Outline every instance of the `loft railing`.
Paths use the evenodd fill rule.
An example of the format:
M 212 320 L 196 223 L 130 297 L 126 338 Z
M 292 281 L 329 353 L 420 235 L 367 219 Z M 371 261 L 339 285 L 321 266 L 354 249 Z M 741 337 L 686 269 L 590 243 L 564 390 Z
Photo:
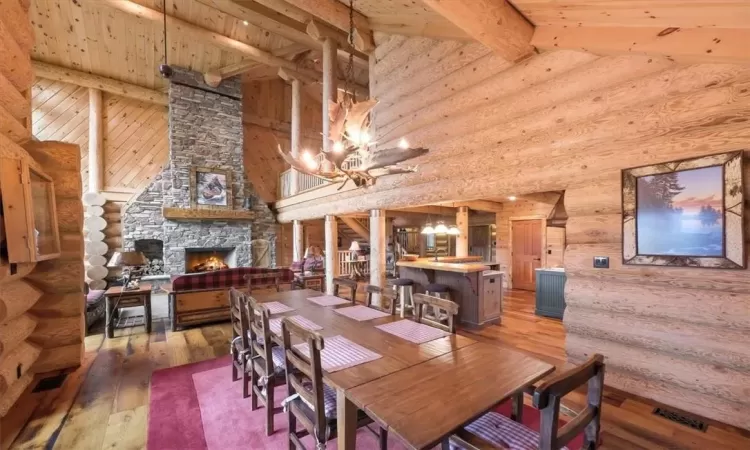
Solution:
M 339 269 L 338 276 L 350 276 L 355 270 L 355 266 L 361 273 L 361 275 L 369 275 L 370 271 L 370 259 L 369 255 L 359 256 L 359 259 L 353 259 L 349 250 L 338 250 L 338 261 Z
M 298 194 L 319 188 L 326 185 L 330 184 L 330 182 L 313 176 L 308 174 L 298 173 Z M 278 191 L 281 199 L 291 197 L 291 177 L 292 169 L 288 169 L 280 174 Z M 361 155 L 355 154 L 349 156 L 342 166 L 345 170 L 356 168 L 362 164 Z M 320 165 L 325 159 L 320 152 L 313 159 Z

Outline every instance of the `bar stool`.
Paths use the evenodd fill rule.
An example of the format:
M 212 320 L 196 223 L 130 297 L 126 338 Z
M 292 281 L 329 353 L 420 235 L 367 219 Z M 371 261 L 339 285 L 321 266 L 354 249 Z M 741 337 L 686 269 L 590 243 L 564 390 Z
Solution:
M 426 295 L 432 296 L 448 300 L 451 300 L 450 291 L 448 286 L 444 284 L 435 283 L 431 283 L 426 286 Z M 443 321 L 447 319 L 446 314 L 439 317 L 436 315 L 434 310 L 432 307 L 428 307 L 428 305 L 424 305 L 426 310 L 422 313 L 428 318 L 437 321 Z
M 399 278 L 392 281 L 397 294 L 398 308 L 401 317 L 404 318 L 408 308 L 414 315 L 415 310 L 412 296 L 413 292 L 414 281 L 410 279 Z

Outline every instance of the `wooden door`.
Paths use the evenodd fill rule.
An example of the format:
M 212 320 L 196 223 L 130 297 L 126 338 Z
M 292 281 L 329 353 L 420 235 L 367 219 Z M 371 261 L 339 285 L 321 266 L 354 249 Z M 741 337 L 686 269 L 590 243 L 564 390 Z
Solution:
M 536 274 L 535 270 L 541 266 L 542 250 L 542 220 L 522 220 L 520 221 L 512 221 L 512 286 L 514 289 L 531 290 L 535 290 L 535 280 Z

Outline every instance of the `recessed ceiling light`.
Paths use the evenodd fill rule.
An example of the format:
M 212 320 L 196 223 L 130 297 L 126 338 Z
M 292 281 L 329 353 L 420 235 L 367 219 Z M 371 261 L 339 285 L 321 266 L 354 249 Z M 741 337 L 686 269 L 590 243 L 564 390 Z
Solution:
M 512 201 L 516 201 L 517 199 L 517 197 L 515 196 L 510 196 L 509 195 L 508 200 Z
M 245 26 L 248 26 L 249 24 L 247 20 L 244 20 L 243 23 Z

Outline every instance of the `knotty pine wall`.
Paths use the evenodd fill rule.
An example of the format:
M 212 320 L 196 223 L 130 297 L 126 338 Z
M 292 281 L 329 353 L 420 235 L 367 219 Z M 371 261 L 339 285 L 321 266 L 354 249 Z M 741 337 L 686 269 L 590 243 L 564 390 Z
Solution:
M 62 253 L 61 258 L 37 263 L 11 264 L 0 254 L 0 448 L 7 449 L 37 405 L 33 400 L 17 401 L 32 388 L 37 373 L 79 365 L 83 354 L 83 270 L 82 205 L 80 200 L 79 149 L 75 146 L 57 143 L 31 142 L 31 89 L 34 79 L 29 56 L 34 40 L 32 27 L 28 15 L 29 1 L 5 0 L 0 3 L 0 158 L 21 159 L 52 177 L 56 185 L 56 203 Z M 3 217 L 0 209 L 0 242 L 20 237 L 5 235 Z
M 103 146 L 104 156 L 103 191 L 137 193 L 147 186 L 168 159 L 167 106 L 147 103 L 103 92 L 103 113 L 104 117 Z M 54 140 L 77 144 L 81 149 L 81 174 L 83 191 L 88 191 L 88 154 L 89 100 L 88 89 L 67 83 L 38 78 L 32 87 L 32 107 L 33 135 L 40 140 Z
M 262 199 L 268 203 L 275 202 L 279 197 L 278 187 L 280 174 L 287 169 L 287 165 L 276 151 L 278 144 L 286 151 L 290 151 L 291 97 L 291 86 L 279 79 L 274 80 L 243 82 L 243 107 L 245 162 L 245 172 Z M 301 145 L 303 149 L 309 149 L 314 155 L 321 148 L 322 110 L 321 103 L 305 93 L 301 94 Z
M 378 140 L 387 148 L 404 135 L 412 145 L 430 147 L 430 153 L 412 162 L 419 165 L 418 173 L 380 179 L 373 188 L 345 192 L 279 209 L 281 221 L 437 202 L 506 197 L 544 191 L 566 191 L 565 206 L 569 215 L 564 263 L 569 275 L 565 323 L 568 333 L 566 349 L 573 363 L 598 350 L 607 356 L 606 384 L 744 428 L 750 428 L 750 400 L 747 395 L 750 372 L 750 273 L 743 271 L 622 266 L 619 227 L 620 169 L 746 148 L 750 139 L 750 67 L 725 64 L 678 65 L 668 59 L 648 56 L 599 56 L 573 51 L 546 52 L 512 66 L 477 44 L 380 35 L 371 72 L 372 92 L 381 101 L 374 114 Z M 598 255 L 610 256 L 611 269 L 592 269 L 592 258 Z

